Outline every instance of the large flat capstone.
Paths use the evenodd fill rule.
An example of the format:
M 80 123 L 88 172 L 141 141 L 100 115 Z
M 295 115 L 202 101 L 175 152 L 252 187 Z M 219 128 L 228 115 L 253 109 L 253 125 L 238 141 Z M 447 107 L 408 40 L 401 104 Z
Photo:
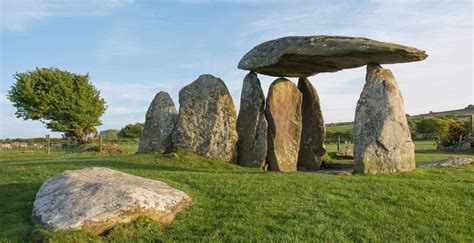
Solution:
M 327 72 L 335 72 L 344 69 L 360 67 L 371 63 L 382 64 L 388 64 L 418 61 L 426 59 L 427 55 L 424 51 L 412 47 L 377 41 L 366 38 L 335 36 L 325 36 L 290 36 L 268 41 L 258 45 L 248 52 L 240 61 L 238 68 L 246 70 L 251 70 L 263 74 L 280 77 L 307 77 L 318 73 Z
M 160 181 L 135 176 L 107 168 L 97 167 L 92 167 L 79 170 L 66 171 L 45 181 L 38 192 L 33 206 L 32 221 L 43 225 L 53 231 L 76 230 L 80 229 L 99 234 L 119 223 L 125 223 L 143 215 L 150 217 L 164 224 L 171 222 L 177 213 L 191 202 L 191 198 L 186 193 L 175 189 Z

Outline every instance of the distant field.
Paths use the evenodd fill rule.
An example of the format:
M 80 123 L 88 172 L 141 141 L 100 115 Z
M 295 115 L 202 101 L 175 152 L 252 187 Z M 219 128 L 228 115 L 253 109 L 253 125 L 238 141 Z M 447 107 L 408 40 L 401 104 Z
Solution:
M 353 124 L 344 124 L 346 125 L 341 125 L 327 126 L 326 128 L 334 131 L 335 132 L 344 132 L 349 131 L 353 129 Z
M 288 242 L 303 241 L 383 241 L 474 242 L 474 237 L 474 165 L 454 168 L 424 168 L 412 173 L 392 175 L 363 175 L 341 176 L 301 172 L 291 173 L 263 172 L 257 169 L 245 168 L 236 165 L 206 160 L 193 154 L 180 152 L 177 159 L 171 156 L 155 154 L 135 155 L 136 145 L 122 145 L 123 154 L 100 155 L 96 152 L 85 152 L 57 150 L 50 156 L 39 150 L 0 151 L 0 242 L 6 241 L 15 242 L 20 241 L 43 240 L 56 242 L 147 241 L 284 241 Z M 91 166 L 102 166 L 149 178 L 159 179 L 189 194 L 193 199 L 192 206 L 179 215 L 172 224 L 164 228 L 148 218 L 141 218 L 131 223 L 117 226 L 107 236 L 96 236 L 80 231 L 61 233 L 53 233 L 31 224 L 30 217 L 35 194 L 45 180 L 65 170 L 78 169 Z M 442 153 L 435 150 L 431 142 L 416 142 L 418 163 L 461 155 L 474 158 L 473 150 L 460 153 Z M 329 152 L 335 152 L 335 144 L 326 146 Z

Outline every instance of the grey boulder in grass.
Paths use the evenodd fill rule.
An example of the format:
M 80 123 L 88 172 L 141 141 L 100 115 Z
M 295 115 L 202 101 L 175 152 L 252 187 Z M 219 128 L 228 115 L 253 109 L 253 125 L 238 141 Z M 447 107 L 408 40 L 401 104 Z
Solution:
M 129 222 L 140 216 L 147 216 L 167 225 L 174 219 L 175 215 L 191 203 L 191 199 L 185 192 L 175 189 L 160 181 L 140 177 L 107 168 L 97 167 L 84 168 L 86 169 L 66 171 L 45 181 L 37 193 L 33 206 L 32 221 L 43 225 L 50 230 L 54 231 L 77 230 L 83 230 L 97 234 L 102 233 L 117 224 Z
M 439 166 L 443 167 L 450 166 L 461 166 L 470 164 L 472 161 L 472 159 L 463 157 L 454 157 L 452 158 L 451 158 L 443 160 L 434 161 L 419 165 L 418 167 L 434 167 Z

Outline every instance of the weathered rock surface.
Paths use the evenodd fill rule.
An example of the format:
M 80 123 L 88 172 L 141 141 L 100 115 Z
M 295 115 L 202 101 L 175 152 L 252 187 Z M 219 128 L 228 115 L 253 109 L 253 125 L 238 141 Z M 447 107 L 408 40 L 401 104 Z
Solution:
M 302 95 L 302 128 L 299 153 L 298 158 L 297 167 L 306 170 L 318 170 L 323 159 L 322 158 L 326 151 L 324 146 L 325 134 L 325 127 L 320 105 L 319 97 L 316 90 L 307 78 L 300 78 L 298 82 L 298 88 Z
M 366 82 L 358 102 L 355 115 L 354 136 L 354 152 L 355 170 L 359 172 L 368 173 L 390 173 L 410 171 L 415 170 L 415 162 L 414 145 L 412 141 L 404 109 L 403 100 L 399 88 L 391 71 L 376 64 L 369 64 L 367 68 Z
M 238 68 L 246 70 L 252 70 L 256 72 L 273 76 L 296 77 L 307 77 L 318 73 L 327 72 L 335 72 L 343 69 L 360 67 L 372 63 L 386 64 L 410 62 L 424 60 L 427 56 L 426 52 L 415 48 L 372 40 L 367 38 L 360 38 L 337 36 L 290 36 L 264 42 L 258 45 L 248 52 L 240 61 Z
M 156 95 L 147 112 L 144 128 L 141 135 L 138 152 L 140 153 L 153 152 L 160 152 L 162 153 L 169 152 L 173 149 L 172 138 L 173 132 L 178 120 L 178 114 L 174 103 L 168 93 L 164 92 L 158 92 Z
M 344 150 L 340 150 L 336 152 L 336 156 L 338 157 L 345 158 L 353 159 L 354 157 L 353 150 L 351 149 L 342 149 Z
M 422 164 L 417 167 L 432 167 L 439 166 L 443 167 L 450 166 L 461 166 L 470 164 L 472 161 L 472 159 L 463 157 L 454 157 L 448 159 L 430 162 L 423 164 Z
M 139 216 L 145 215 L 159 221 L 164 224 L 171 222 L 177 213 L 183 209 L 191 202 L 191 198 L 185 193 L 169 186 L 165 183 L 158 181 L 131 175 L 111 169 L 99 167 L 92 167 L 79 170 L 66 171 L 45 181 L 38 192 L 33 206 L 32 221 L 43 225 L 53 231 L 76 230 L 80 229 L 99 234 L 117 224 L 131 221 Z
M 289 80 L 283 78 L 279 78 L 272 83 L 269 89 L 266 105 L 265 115 L 268 123 L 268 143 L 267 160 L 270 170 L 281 171 L 296 171 L 297 167 L 297 162 L 301 136 L 302 126 L 302 118 L 301 114 L 302 96 L 296 85 Z
M 256 73 L 250 72 L 244 79 L 240 102 L 240 108 L 237 123 L 238 141 L 237 143 L 238 157 L 237 161 L 239 165 L 250 167 L 261 167 L 265 164 L 267 149 L 267 123 L 264 112 L 265 106 L 265 99 L 259 79 L 257 77 Z
M 208 158 L 223 161 L 234 161 L 236 158 L 236 144 L 238 136 L 236 129 L 236 110 L 231 96 L 224 82 L 219 78 L 209 75 L 201 75 L 198 79 L 181 89 L 179 96 L 180 107 L 179 110 L 179 119 L 177 127 L 173 137 L 173 141 L 176 148 L 197 153 Z

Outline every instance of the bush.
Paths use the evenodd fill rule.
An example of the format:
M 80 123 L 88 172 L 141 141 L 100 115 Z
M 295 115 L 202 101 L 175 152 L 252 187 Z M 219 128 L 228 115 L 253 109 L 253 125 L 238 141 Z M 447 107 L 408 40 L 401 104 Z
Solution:
M 467 123 L 461 124 L 457 122 L 454 120 L 450 120 L 449 119 L 448 124 L 447 132 L 442 136 L 440 145 L 444 147 L 460 146 L 469 141 L 469 132 L 468 125 Z
M 139 138 L 141 137 L 141 133 L 144 128 L 144 124 L 142 123 L 137 123 L 133 124 L 129 124 L 127 125 L 118 132 L 118 136 L 121 138 Z

